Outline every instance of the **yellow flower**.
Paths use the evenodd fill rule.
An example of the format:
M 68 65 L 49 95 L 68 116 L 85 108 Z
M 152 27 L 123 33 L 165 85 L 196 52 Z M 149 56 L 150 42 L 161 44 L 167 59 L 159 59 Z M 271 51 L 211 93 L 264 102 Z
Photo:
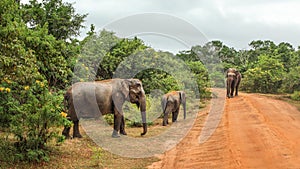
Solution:
M 67 117 L 67 113 L 63 112 L 60 113 L 62 117 L 66 118 Z
M 4 87 L 0 87 L 0 91 L 3 91 L 5 88 Z
M 87 67 L 84 68 L 88 71 L 90 69 Z
M 4 78 L 4 81 L 9 84 L 13 82 L 7 78 Z
M 6 92 L 8 93 L 12 90 L 10 88 L 5 88 Z
M 24 88 L 25 90 L 29 90 L 30 87 L 29 86 L 25 86 Z
M 44 87 L 44 83 L 40 82 L 42 83 L 38 84 L 42 87 Z
M 81 79 L 80 78 L 80 82 L 83 82 L 85 80 Z
M 44 83 L 38 80 L 36 80 L 36 83 L 39 84 L 40 87 L 44 87 Z

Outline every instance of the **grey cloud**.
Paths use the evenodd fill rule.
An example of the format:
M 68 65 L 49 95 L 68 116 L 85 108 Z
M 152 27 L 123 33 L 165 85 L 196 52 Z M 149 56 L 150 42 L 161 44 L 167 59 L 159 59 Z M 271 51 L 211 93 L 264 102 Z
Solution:
M 211 40 L 218 39 L 232 47 L 239 49 L 246 48 L 251 41 L 257 39 L 269 39 L 278 43 L 282 41 L 288 42 L 292 44 L 296 47 L 300 44 L 299 33 L 300 22 L 297 18 L 300 13 L 297 9 L 300 7 L 300 2 L 295 0 L 288 0 L 284 1 L 278 0 L 268 0 L 264 1 L 256 0 L 225 0 L 221 1 L 215 0 L 190 0 L 192 1 L 180 0 L 165 1 L 159 0 L 100 0 L 77 0 L 75 6 L 76 10 L 81 13 L 89 13 L 87 20 L 87 25 L 95 24 L 97 28 L 101 28 L 110 23 L 124 17 L 142 13 L 156 12 L 169 14 L 182 19 L 193 25 Z M 157 42 L 153 46 L 159 46 L 163 42 Z M 190 32 L 181 32 L 188 37 Z M 178 26 L 174 23 L 173 27 Z M 71 2 L 75 0 L 67 0 Z M 83 32 L 82 36 L 86 36 Z M 158 27 L 161 25 L 155 25 Z M 155 43 L 155 41 L 150 42 Z M 170 44 L 165 44 L 165 46 Z

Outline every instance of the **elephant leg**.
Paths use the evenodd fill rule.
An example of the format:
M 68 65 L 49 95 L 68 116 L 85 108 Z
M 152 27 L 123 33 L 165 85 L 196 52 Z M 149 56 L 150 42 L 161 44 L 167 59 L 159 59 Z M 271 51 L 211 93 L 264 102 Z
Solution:
M 174 122 L 175 114 L 175 112 L 172 112 L 172 122 Z
M 172 122 L 176 122 L 178 117 L 179 112 L 179 108 L 174 112 L 172 112 Z
M 233 98 L 234 93 L 235 83 L 233 80 L 231 84 L 230 97 Z
M 231 93 L 231 89 L 232 88 L 228 87 L 227 92 L 227 97 L 230 98 L 231 98 L 230 91 Z
M 227 79 L 227 89 L 226 87 L 227 91 L 227 97 L 230 98 L 230 94 L 231 84 L 231 80 L 229 79 Z
M 163 122 L 163 126 L 166 126 L 168 123 L 168 118 L 169 112 L 167 110 L 164 114 Z
M 114 129 L 112 135 L 112 137 L 116 138 L 121 136 L 118 134 L 118 133 L 121 126 L 122 119 L 122 115 L 120 113 L 116 112 L 115 114 L 114 112 Z
M 227 98 L 230 98 L 230 92 L 229 91 L 231 90 L 227 89 Z
M 238 89 L 240 81 L 238 81 L 236 85 L 236 89 L 235 96 L 238 96 Z
M 64 129 L 62 133 L 63 137 L 64 135 L 66 139 L 69 139 L 70 137 L 70 127 L 64 127 Z
M 82 138 L 82 137 L 79 131 L 79 120 L 73 121 L 74 124 L 73 129 L 73 138 L 77 137 L 78 138 Z
M 122 116 L 121 121 L 120 130 L 120 134 L 124 135 L 128 135 L 127 134 L 125 131 L 125 121 L 124 116 Z

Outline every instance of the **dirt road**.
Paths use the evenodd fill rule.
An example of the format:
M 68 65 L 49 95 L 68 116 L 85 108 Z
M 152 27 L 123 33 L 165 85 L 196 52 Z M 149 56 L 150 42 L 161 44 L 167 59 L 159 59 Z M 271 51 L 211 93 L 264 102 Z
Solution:
M 206 142 L 199 144 L 199 138 L 200 132 L 203 127 L 205 115 L 210 108 L 207 108 L 200 112 L 193 127 L 185 138 L 174 148 L 160 156 L 161 161 L 152 164 L 149 168 L 164 168 L 168 169 L 175 168 L 181 169 L 192 168 L 198 169 L 207 168 L 211 169 L 228 168 L 235 168 L 242 169 L 251 168 L 255 169 L 259 168 L 266 169 L 278 168 L 283 169 L 300 169 L 300 112 L 294 107 L 285 102 L 269 98 L 255 94 L 245 94 L 241 93 L 238 97 L 226 100 L 224 111 L 220 124 L 213 134 Z

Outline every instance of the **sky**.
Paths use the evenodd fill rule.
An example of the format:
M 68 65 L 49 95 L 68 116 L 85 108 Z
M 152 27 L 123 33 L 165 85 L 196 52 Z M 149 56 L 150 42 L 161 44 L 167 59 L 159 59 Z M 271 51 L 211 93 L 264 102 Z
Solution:
M 249 48 L 248 44 L 254 40 L 272 40 L 277 44 L 281 42 L 287 42 L 291 44 L 296 48 L 300 45 L 300 1 L 296 0 L 64 0 L 64 2 L 71 2 L 75 8 L 76 12 L 82 14 L 88 13 L 85 24 L 86 28 L 80 36 L 85 37 L 85 32 L 89 30 L 90 24 L 94 24 L 97 30 L 100 30 L 109 28 L 117 34 L 124 29 L 132 30 L 133 26 L 127 26 L 132 24 L 136 27 L 143 26 L 148 27 L 148 29 L 136 30 L 130 36 L 128 33 L 123 35 L 128 37 L 136 35 L 140 38 L 144 40 L 146 44 L 156 49 L 176 52 L 180 50 L 189 49 L 191 45 L 200 44 L 202 43 L 203 38 L 208 41 L 215 40 L 219 40 L 229 47 L 234 47 L 236 50 Z M 151 22 L 138 22 L 141 20 L 133 18 L 141 17 L 146 17 L 142 14 L 161 14 L 160 19 L 177 18 L 177 22 L 173 23 L 169 23 L 162 21 L 157 23 L 155 18 L 150 18 Z M 194 40 L 188 41 L 186 37 L 176 36 L 179 34 L 186 34 L 186 36 L 193 36 Z M 202 37 L 195 37 L 200 34 L 189 32 L 195 28 L 204 36 Z M 165 28 L 172 32 L 169 36 L 166 32 L 160 33 Z M 128 22 L 121 25 L 115 24 L 122 21 Z M 187 27 L 179 25 L 184 22 Z M 150 31 L 159 27 L 160 30 Z M 182 31 L 179 31 L 179 26 Z M 198 38 L 199 42 L 195 41 Z M 128 17 L 130 21 L 127 21 Z

